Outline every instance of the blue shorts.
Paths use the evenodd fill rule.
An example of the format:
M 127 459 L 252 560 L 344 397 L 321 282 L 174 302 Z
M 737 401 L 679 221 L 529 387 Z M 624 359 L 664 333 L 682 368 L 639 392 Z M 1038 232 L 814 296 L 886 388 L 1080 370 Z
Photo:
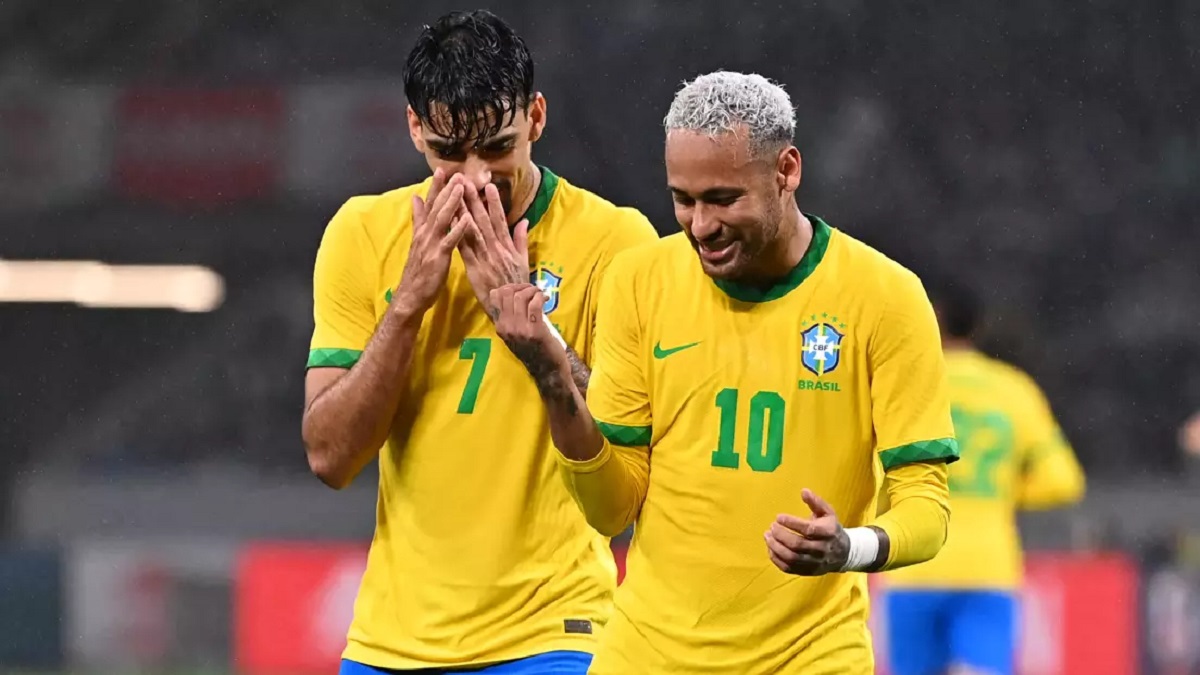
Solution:
M 592 661 L 592 655 L 584 652 L 570 651 L 553 651 L 521 659 L 484 666 L 446 669 L 396 670 L 378 668 L 343 659 L 341 663 L 339 675 L 439 675 L 443 673 L 470 673 L 478 675 L 585 675 Z
M 935 675 L 946 672 L 951 666 L 965 666 L 995 675 L 1011 675 L 1015 668 L 1018 600 L 1013 594 L 1000 591 L 891 589 L 885 595 L 888 649 L 891 675 Z

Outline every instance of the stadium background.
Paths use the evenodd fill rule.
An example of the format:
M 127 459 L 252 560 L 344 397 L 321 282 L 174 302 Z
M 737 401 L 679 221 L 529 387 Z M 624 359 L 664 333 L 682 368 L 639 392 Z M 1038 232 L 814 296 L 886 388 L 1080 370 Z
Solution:
M 398 72 L 419 26 L 450 8 L 439 2 L 118 1 L 97 3 L 8 0 L 0 5 L 0 581 L 0 672 L 304 673 L 337 657 L 373 522 L 373 475 L 336 494 L 308 475 L 299 436 L 302 376 L 310 330 L 310 266 L 324 223 L 346 196 L 417 181 L 426 169 L 407 141 Z M 1200 403 L 1200 154 L 1200 14 L 1188 0 L 871 3 L 837 0 L 792 3 L 638 0 L 574 4 L 512 1 L 484 3 L 517 26 L 535 53 L 538 87 L 549 99 L 550 125 L 535 157 L 572 181 L 645 211 L 663 233 L 676 231 L 663 181 L 659 122 L 679 81 L 717 67 L 761 72 L 785 83 L 797 104 L 805 175 L 802 206 L 919 270 L 956 269 L 982 289 L 992 309 L 986 346 L 1029 370 L 1044 386 L 1091 479 L 1088 501 L 1077 509 L 1023 520 L 1032 559 L 1025 673 L 1194 673 L 1200 653 L 1200 547 L 1195 543 L 1200 461 L 1179 450 L 1176 429 Z M 148 270 L 43 264 L 63 260 L 204 267 Z

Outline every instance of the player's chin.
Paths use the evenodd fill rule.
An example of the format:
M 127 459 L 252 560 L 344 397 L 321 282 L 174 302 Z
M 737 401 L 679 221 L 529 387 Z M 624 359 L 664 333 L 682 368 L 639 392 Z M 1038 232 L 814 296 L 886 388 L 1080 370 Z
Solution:
M 734 243 L 728 255 L 717 258 L 706 256 L 703 250 L 698 250 L 700 263 L 705 273 L 712 278 L 725 281 L 736 281 L 744 275 L 747 266 L 742 251 L 741 243 Z

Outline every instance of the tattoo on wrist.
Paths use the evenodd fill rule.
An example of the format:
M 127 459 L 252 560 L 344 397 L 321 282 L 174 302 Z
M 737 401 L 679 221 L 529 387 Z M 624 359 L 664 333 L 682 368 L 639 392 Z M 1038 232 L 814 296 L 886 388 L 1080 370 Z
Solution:
M 590 370 L 574 350 L 568 346 L 566 349 L 567 356 L 571 367 L 572 377 L 576 385 L 582 393 L 586 393 L 590 380 Z
M 875 562 L 866 572 L 876 572 L 884 567 L 890 555 L 890 539 L 885 530 L 877 526 L 869 525 L 868 527 L 875 532 L 879 539 L 879 547 Z
M 541 396 L 546 402 L 563 406 L 572 417 L 577 415 L 578 407 L 569 382 L 565 380 L 558 366 L 548 354 L 541 343 L 530 340 L 514 340 L 508 344 L 511 351 L 524 365 L 533 378 Z

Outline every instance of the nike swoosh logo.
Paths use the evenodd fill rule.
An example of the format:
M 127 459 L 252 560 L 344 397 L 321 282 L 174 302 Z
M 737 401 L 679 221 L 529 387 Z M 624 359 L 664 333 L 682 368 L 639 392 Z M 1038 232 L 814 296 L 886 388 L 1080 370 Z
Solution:
M 653 350 L 653 355 L 655 359 L 663 359 L 673 354 L 690 348 L 699 345 L 700 341 L 665 349 L 661 348 L 661 343 L 656 343 Z

